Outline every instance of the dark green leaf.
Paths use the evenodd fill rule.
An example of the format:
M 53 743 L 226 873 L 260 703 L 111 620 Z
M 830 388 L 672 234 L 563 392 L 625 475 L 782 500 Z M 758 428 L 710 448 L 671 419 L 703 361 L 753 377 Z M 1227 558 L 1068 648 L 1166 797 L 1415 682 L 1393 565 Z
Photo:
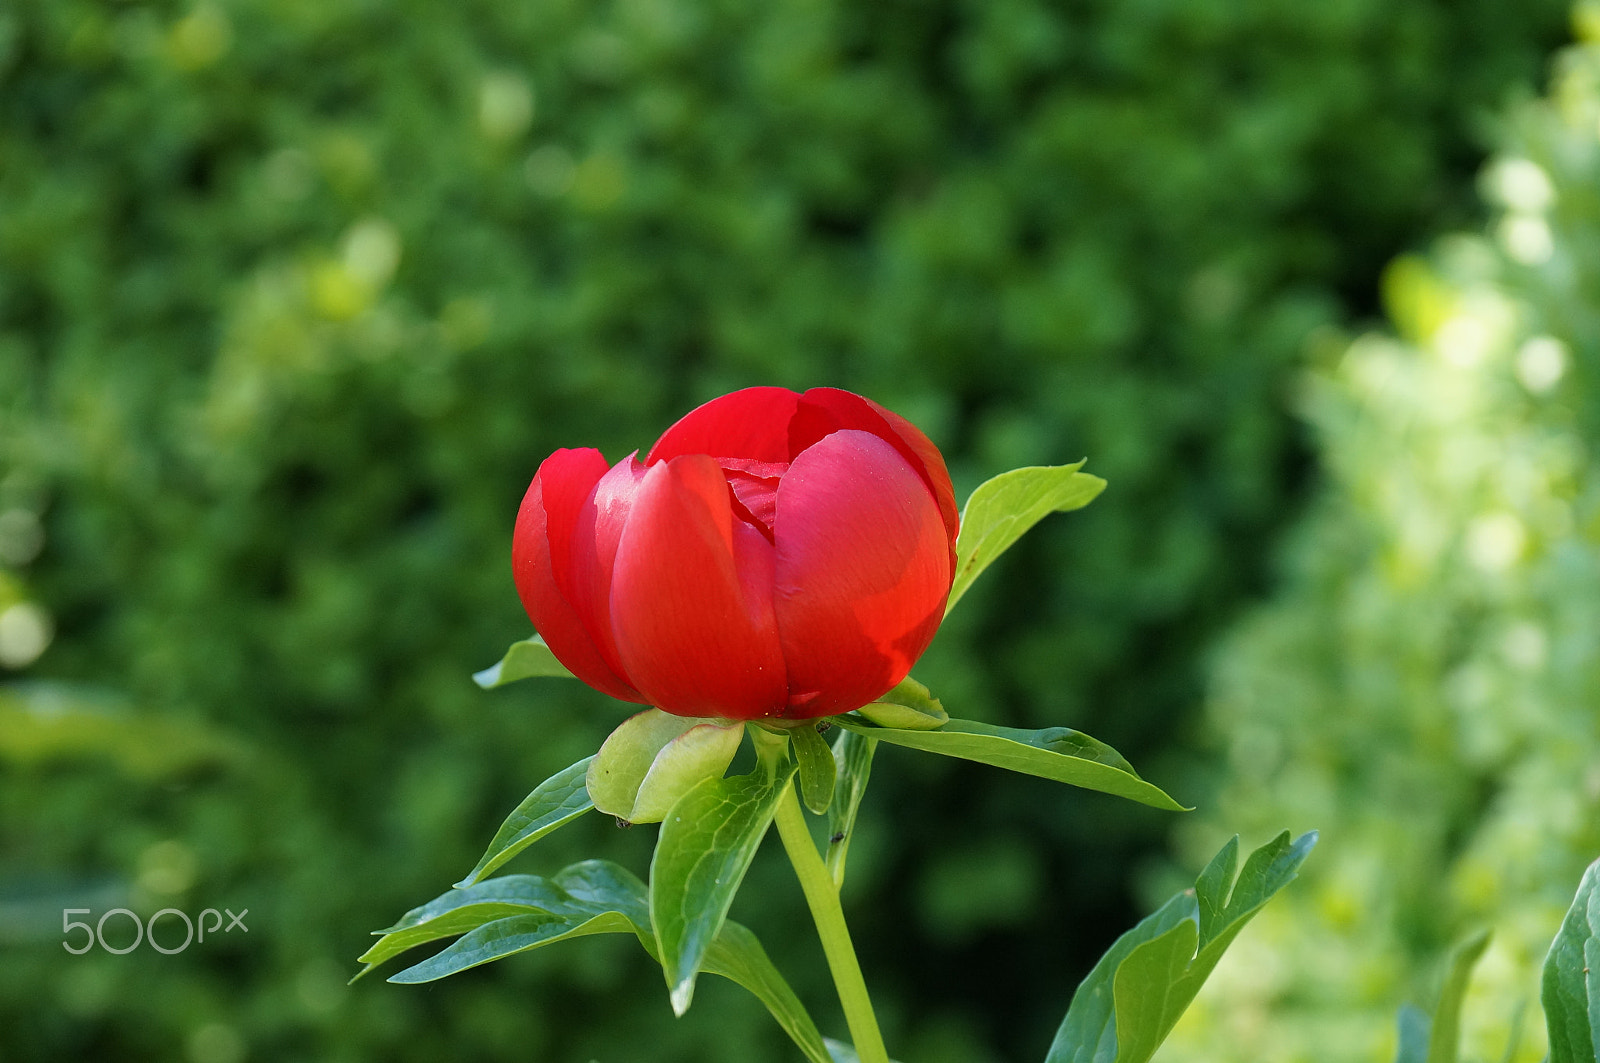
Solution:
M 772 772 L 759 765 L 750 775 L 705 780 L 690 790 L 670 811 L 663 822 L 650 869 L 649 908 L 674 1011 L 681 1016 L 690 1005 L 695 981 L 706 952 L 721 927 L 750 862 L 772 820 L 778 800 L 796 769 L 790 761 L 783 770 Z
M 789 730 L 797 763 L 801 796 L 807 808 L 817 816 L 826 813 L 833 800 L 836 774 L 836 766 L 831 749 L 812 725 L 802 725 Z
M 895 744 L 979 762 L 1119 796 L 1162 809 L 1182 811 L 1188 810 L 1155 786 L 1141 779 L 1124 758 L 1110 747 L 1082 733 L 1062 727 L 1031 731 L 955 719 L 934 730 L 919 730 L 882 727 L 854 717 L 838 717 L 837 723 L 865 736 Z
M 1291 842 L 1287 832 L 1252 854 L 1234 882 L 1232 873 L 1237 861 L 1237 838 L 1224 847 L 1203 871 L 1194 888 L 1179 893 L 1116 942 L 1080 985 L 1052 1044 L 1046 1063 L 1143 1063 L 1155 1053 L 1237 934 L 1271 897 L 1294 878 L 1316 840 L 1314 831 Z
M 599 933 L 632 932 L 653 959 L 660 957 L 650 924 L 646 888 L 638 878 L 614 863 L 592 860 L 570 866 L 549 879 L 530 875 L 502 876 L 466 889 L 455 889 L 405 915 L 361 959 L 369 965 L 362 973 L 415 945 L 459 934 L 467 935 L 443 952 L 390 978 L 396 982 L 423 982 L 565 939 Z M 755 935 L 737 922 L 726 921 L 704 957 L 703 971 L 732 980 L 758 997 L 812 1063 L 831 1063 L 821 1036 L 809 1014 L 771 962 Z
M 1551 947 L 1543 970 L 1541 998 L 1546 1015 L 1550 1043 L 1549 1063 L 1595 1063 L 1600 1057 L 1600 962 L 1600 860 L 1586 869 L 1572 904 Z
M 475 867 L 457 886 L 468 887 L 477 882 L 541 838 L 593 808 L 584 785 L 591 756 L 572 765 L 541 783 L 505 820 Z
M 963 511 L 958 539 L 956 572 L 946 609 L 947 614 L 986 567 L 1048 513 L 1075 510 L 1091 502 L 1106 486 L 1104 479 L 1079 472 L 1083 461 L 1071 465 L 1048 467 L 1024 467 L 1000 474 L 975 488 Z
M 574 674 L 559 662 L 541 637 L 536 635 L 528 639 L 512 644 L 499 662 L 473 675 L 474 681 L 483 689 L 490 689 L 523 679 L 537 677 L 556 677 L 575 678 Z
M 843 885 L 847 855 L 860 805 L 868 784 L 873 756 L 877 743 L 875 739 L 842 727 L 832 747 L 836 770 L 834 795 L 829 814 L 826 865 L 837 889 Z

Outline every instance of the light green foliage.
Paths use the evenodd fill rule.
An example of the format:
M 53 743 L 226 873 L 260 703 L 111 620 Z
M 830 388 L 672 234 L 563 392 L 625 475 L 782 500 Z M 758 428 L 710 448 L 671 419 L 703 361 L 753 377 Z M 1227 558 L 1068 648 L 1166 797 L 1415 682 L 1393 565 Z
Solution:
M 537 635 L 512 644 L 500 660 L 488 668 L 474 674 L 473 679 L 483 688 L 490 689 L 527 678 L 542 677 L 572 677 L 572 673 L 559 662 L 542 638 Z
M 1392 1057 L 1394 1003 L 1424 997 L 1439 956 L 1468 927 L 1492 926 L 1495 936 L 1466 995 L 1459 1046 L 1463 1059 L 1498 1059 L 1537 988 L 1537 972 L 1579 870 L 1600 850 L 1600 656 L 1600 464 L 1600 257 L 1600 34 L 1591 18 L 1589 41 L 1558 55 L 1549 96 L 1509 110 L 1498 129 L 1501 147 L 1481 182 L 1496 211 L 1485 236 L 1450 236 L 1427 257 L 1400 259 L 1384 278 L 1395 335 L 1367 334 L 1333 351 L 1304 384 L 1302 406 L 1315 431 L 1328 480 L 1289 552 L 1285 589 L 1242 625 L 1219 658 L 1211 693 L 1210 730 L 1228 776 L 1208 823 L 1185 826 L 1191 847 L 1221 827 L 1255 830 L 1284 821 L 1319 825 L 1330 843 L 1305 884 L 1262 920 L 1273 977 L 1227 969 L 1165 1050 L 1171 1063 L 1227 1056 L 1341 1063 Z M 1544 1055 L 1540 1024 L 1531 1021 L 1513 1060 L 1531 1063 Z
M 1203 870 L 1192 889 L 1183 890 L 1118 940 L 1081 983 L 1051 1046 L 1045 1063 L 1146 1063 L 1159 1048 L 1236 937 L 1267 902 L 1294 879 L 1317 840 L 1314 832 L 1292 840 L 1287 832 L 1251 854 L 1241 871 L 1238 867 L 1238 838 L 1231 839 Z
M 0 4 L 0 566 L 56 632 L 27 675 L 110 687 L 133 720 L 237 742 L 249 760 L 155 756 L 150 776 L 127 771 L 115 730 L 70 753 L 14 755 L 0 737 L 0 901 L 116 890 L 157 907 L 249 903 L 268 920 L 244 944 L 178 956 L 68 957 L 28 919 L 0 920 L 0 1055 L 23 1058 L 176 1059 L 222 1046 L 267 1060 L 632 1059 L 646 1043 L 658 1063 L 775 1063 L 793 1056 L 760 1009 L 738 1001 L 675 1021 L 664 1007 L 617 1022 L 617 999 L 660 997 L 656 973 L 609 961 L 599 940 L 415 990 L 343 982 L 374 912 L 400 912 L 470 868 L 508 809 L 550 771 L 591 754 L 627 711 L 575 683 L 522 684 L 484 693 L 463 678 L 529 630 L 508 574 L 510 524 L 538 461 L 559 446 L 599 446 L 612 461 L 644 445 L 693 404 L 743 384 L 843 385 L 905 413 L 944 448 L 961 493 L 1005 468 L 1089 457 L 1115 488 L 1073 519 L 1045 520 L 967 594 L 917 672 L 969 716 L 1031 729 L 1062 722 L 1104 738 L 1142 764 L 1184 735 L 1203 647 L 1262 578 L 1269 542 L 1296 511 L 1301 455 L 1279 401 L 1308 330 L 1360 311 L 1380 264 L 1470 200 L 1470 121 L 1536 72 L 1561 30 L 1565 0 L 1287 4 L 1277 0 L 821 2 L 278 0 L 6 0 Z M 1066 921 L 1124 926 L 1129 865 L 1162 841 L 1167 817 L 1130 807 L 1125 820 L 1072 812 L 1085 795 L 1012 784 L 980 803 L 918 768 L 884 773 L 859 823 L 850 883 L 864 905 L 922 891 L 923 859 L 957 836 L 1046 853 L 1034 899 L 1073 895 L 1037 932 L 1002 923 L 957 954 L 889 920 L 859 928 L 867 955 L 915 951 L 923 981 L 898 995 L 909 1060 L 937 1063 L 982 1039 L 1007 1058 L 1030 1058 L 1049 1030 L 979 1028 L 979 1005 L 956 991 L 976 964 L 1001 998 L 1068 980 Z M 641 867 L 649 839 L 587 815 L 538 843 L 530 871 L 570 864 L 581 845 Z M 753 905 L 741 914 L 781 956 L 801 941 L 797 919 Z
M 629 717 L 607 738 L 589 766 L 586 783 L 589 796 L 599 810 L 632 823 L 659 823 L 677 799 L 704 779 L 721 777 L 737 751 L 744 733 L 743 724 L 718 724 L 673 715 L 651 708 Z
M 1010 470 L 983 483 L 972 494 L 962 512 L 955 575 L 946 610 L 952 610 L 973 582 L 995 559 L 1049 513 L 1072 511 L 1090 503 L 1105 487 L 1105 480 L 1079 472 L 1082 461 L 1072 465 L 1052 467 L 1027 467 Z

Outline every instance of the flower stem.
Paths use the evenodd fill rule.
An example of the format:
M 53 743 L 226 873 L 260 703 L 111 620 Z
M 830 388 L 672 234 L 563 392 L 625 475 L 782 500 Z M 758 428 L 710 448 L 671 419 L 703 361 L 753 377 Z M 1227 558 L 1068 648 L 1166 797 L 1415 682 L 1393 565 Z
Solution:
M 818 852 L 806 824 L 792 781 L 787 785 L 777 807 L 775 820 L 779 835 L 799 881 L 818 931 L 860 1063 L 890 1063 L 849 934 L 833 880 Z

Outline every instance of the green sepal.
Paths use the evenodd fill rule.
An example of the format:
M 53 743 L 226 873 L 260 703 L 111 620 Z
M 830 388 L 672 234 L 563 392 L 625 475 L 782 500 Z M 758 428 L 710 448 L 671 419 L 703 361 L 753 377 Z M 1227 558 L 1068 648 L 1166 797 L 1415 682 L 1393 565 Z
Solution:
M 883 726 L 901 729 L 924 730 L 936 728 L 948 722 L 950 718 L 938 698 L 933 697 L 927 687 L 908 676 L 888 692 L 872 703 L 862 706 L 857 712 L 870 721 Z
M 811 812 L 818 815 L 825 814 L 832 803 L 835 787 L 836 767 L 832 751 L 813 725 L 805 724 L 791 729 L 790 734 L 797 766 L 802 800 Z
M 704 779 L 720 777 L 736 753 L 744 733 L 744 725 L 677 716 L 652 708 L 629 717 L 607 738 L 589 766 L 585 785 L 596 808 L 629 823 L 658 823 L 683 795 Z
M 474 674 L 473 679 L 481 688 L 490 689 L 528 678 L 541 677 L 577 678 L 572 672 L 559 662 L 541 636 L 535 635 L 528 639 L 513 643 L 499 661 L 489 667 Z

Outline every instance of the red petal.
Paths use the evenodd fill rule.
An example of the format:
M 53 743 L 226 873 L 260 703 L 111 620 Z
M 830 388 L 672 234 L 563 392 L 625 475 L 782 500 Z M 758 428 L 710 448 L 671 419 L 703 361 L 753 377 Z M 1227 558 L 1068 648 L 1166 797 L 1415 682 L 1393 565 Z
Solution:
M 606 660 L 589 633 L 579 613 L 558 584 L 554 555 L 571 558 L 571 530 L 579 509 L 606 471 L 606 463 L 598 450 L 558 450 L 542 463 L 522 501 L 514 530 L 512 556 L 514 581 L 529 617 L 558 660 L 583 681 L 609 695 L 628 701 L 643 701 L 639 694 Z
M 647 466 L 682 455 L 707 454 L 716 457 L 746 458 L 764 462 L 788 462 L 791 456 L 789 449 L 789 423 L 800 399 L 799 395 L 785 388 L 768 386 L 748 388 L 725 395 L 704 404 L 684 416 L 663 434 L 645 458 Z
M 772 603 L 773 548 L 759 532 L 732 516 L 729 487 L 717 462 L 702 455 L 687 455 L 651 465 L 640 483 L 617 549 L 611 592 L 611 617 L 617 648 L 628 675 L 651 704 L 677 715 L 747 719 L 780 713 L 786 701 L 786 679 Z
M 952 578 L 948 541 L 940 510 L 920 474 L 889 441 L 866 431 L 848 429 L 831 433 L 798 455 L 780 484 L 777 497 L 775 606 L 790 690 L 790 716 L 811 717 L 849 711 L 878 697 L 903 678 L 930 642 L 941 621 Z
M 610 598 L 614 561 L 620 536 L 645 471 L 635 454 L 630 455 L 602 476 L 576 516 L 572 540 L 575 545 L 566 568 L 556 565 L 557 580 L 568 600 L 573 603 L 592 639 L 613 671 L 620 675 L 627 674 L 616 649 L 610 618 Z
M 858 429 L 872 433 L 894 446 L 917 471 L 933 494 L 948 538 L 952 571 L 954 566 L 959 513 L 947 467 L 937 447 L 913 424 L 869 399 L 850 392 L 832 388 L 813 388 L 803 394 L 790 426 L 789 448 L 797 455 L 832 432 L 844 429 Z

